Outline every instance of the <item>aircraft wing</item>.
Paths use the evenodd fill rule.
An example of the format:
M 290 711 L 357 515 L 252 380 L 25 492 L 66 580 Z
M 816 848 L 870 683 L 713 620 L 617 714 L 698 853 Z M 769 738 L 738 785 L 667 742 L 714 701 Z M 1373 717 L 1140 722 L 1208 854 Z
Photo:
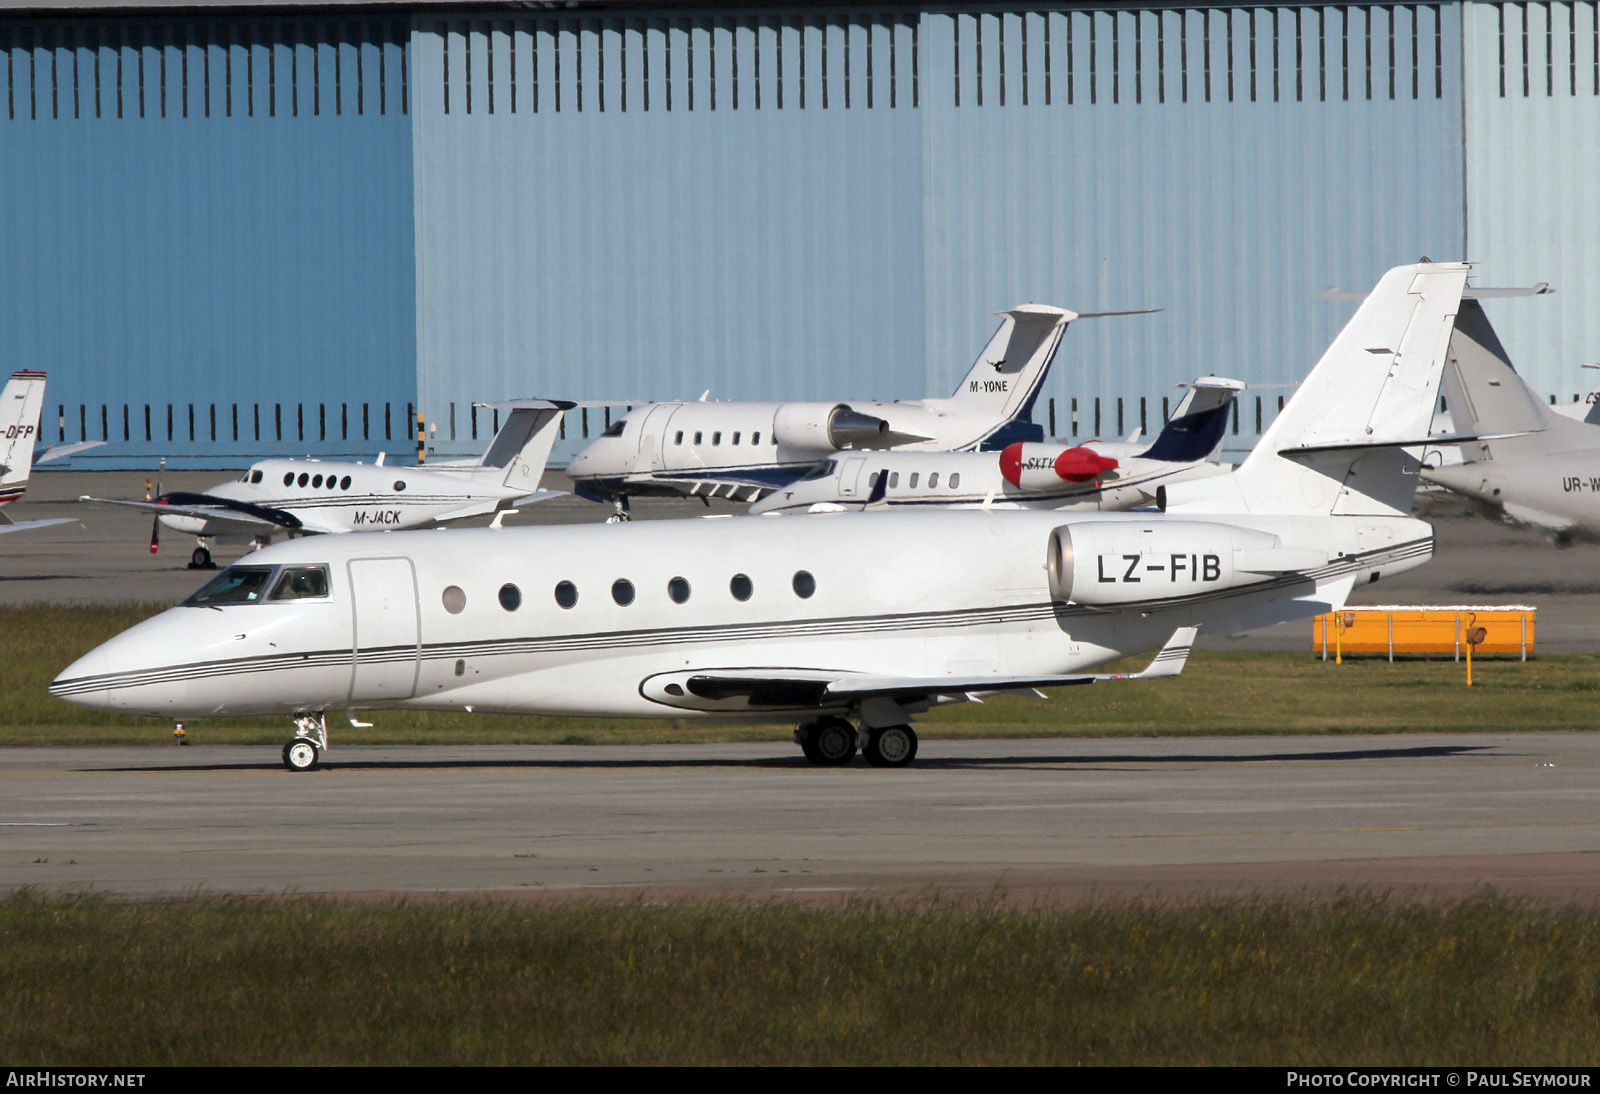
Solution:
M 659 687 L 646 686 L 646 695 L 659 702 L 693 707 L 739 700 L 751 708 L 792 707 L 833 707 L 875 698 L 902 699 L 969 699 L 1016 691 L 1035 691 L 1039 688 L 1082 685 L 1105 681 L 1168 677 L 1180 675 L 1199 628 L 1187 627 L 1178 629 L 1142 672 L 1127 674 L 1064 674 L 1023 676 L 997 675 L 894 677 L 809 670 L 752 669 L 709 670 L 658 677 Z
M 79 453 L 93 448 L 102 446 L 108 442 L 101 441 L 83 441 L 70 444 L 51 446 L 44 446 L 37 450 L 34 460 L 35 464 L 43 463 L 70 457 Z
M 142 509 L 158 515 L 186 516 L 235 525 L 243 532 L 254 535 L 269 530 L 323 532 L 327 529 L 308 524 L 299 517 L 283 510 L 201 494 L 175 492 L 151 502 L 119 499 L 103 499 L 85 495 L 79 497 L 78 501 Z
M 76 523 L 72 518 L 54 518 L 48 519 L 0 523 L 0 534 L 37 529 L 44 527 L 66 523 Z
M 503 508 L 514 508 L 533 504 L 566 494 L 566 491 L 550 490 L 539 490 L 514 499 L 489 499 L 475 501 L 459 509 L 447 512 L 434 518 L 436 522 L 447 522 L 495 513 Z

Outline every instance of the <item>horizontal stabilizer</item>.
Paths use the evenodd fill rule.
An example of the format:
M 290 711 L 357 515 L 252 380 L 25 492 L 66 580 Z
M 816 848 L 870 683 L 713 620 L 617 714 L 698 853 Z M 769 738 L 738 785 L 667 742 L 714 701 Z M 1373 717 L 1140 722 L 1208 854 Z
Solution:
M 1556 292 L 1547 282 L 1539 282 L 1527 287 L 1479 287 L 1467 286 L 1462 292 L 1462 298 L 1479 300 L 1547 295 Z M 1362 290 L 1343 290 L 1336 287 L 1330 287 L 1317 294 L 1313 299 L 1321 301 L 1364 301 L 1370 293 Z
M 1440 434 L 1408 439 L 1372 439 L 1326 444 L 1308 445 L 1278 450 L 1280 455 L 1290 457 L 1303 453 L 1346 451 L 1365 449 L 1424 447 L 1442 444 L 1455 444 L 1526 436 L 1539 430 L 1523 430 L 1497 433 Z
M 10 522 L 0 523 L 0 534 L 5 534 L 15 532 L 33 530 L 53 525 L 68 523 L 77 523 L 71 518 L 53 518 L 16 522 Z

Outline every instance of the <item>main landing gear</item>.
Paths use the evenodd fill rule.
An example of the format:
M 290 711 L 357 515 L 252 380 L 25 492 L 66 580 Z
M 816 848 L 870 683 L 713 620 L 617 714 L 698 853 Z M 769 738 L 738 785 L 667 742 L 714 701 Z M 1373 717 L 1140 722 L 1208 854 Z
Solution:
M 298 772 L 316 770 L 320 764 L 321 753 L 327 750 L 328 744 L 324 712 L 312 714 L 295 715 L 296 737 L 284 746 L 282 755 L 284 764 L 288 770 Z
M 843 766 L 850 763 L 859 748 L 869 765 L 877 767 L 905 767 L 915 759 L 918 745 L 917 735 L 910 725 L 894 725 L 866 728 L 859 731 L 846 719 L 834 715 L 798 726 L 793 737 L 808 761 L 819 766 Z
M 631 514 L 628 496 L 620 496 L 614 500 L 614 513 L 606 518 L 606 523 L 618 523 L 631 521 Z

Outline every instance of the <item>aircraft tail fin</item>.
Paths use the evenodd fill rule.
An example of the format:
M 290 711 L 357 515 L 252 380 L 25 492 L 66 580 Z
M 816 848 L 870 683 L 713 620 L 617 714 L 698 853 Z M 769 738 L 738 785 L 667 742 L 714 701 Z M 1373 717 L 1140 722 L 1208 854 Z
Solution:
M 545 470 L 554 444 L 559 434 L 562 416 L 569 404 L 548 400 L 520 400 L 511 402 L 478 404 L 509 414 L 501 424 L 479 465 L 506 486 L 524 487 L 531 492 L 536 488 Z
M 24 370 L 14 373 L 0 392 L 0 505 L 14 500 L 24 493 L 31 471 L 35 446 L 39 438 L 39 423 L 44 401 L 46 373 Z
M 1000 313 L 1004 320 L 948 402 L 950 408 L 999 420 L 1028 417 L 1068 324 L 1078 316 L 1069 310 L 1043 305 L 1025 304 Z
M 1380 280 L 1234 474 L 1171 486 L 1168 507 L 1192 512 L 1225 510 L 1296 515 L 1409 515 L 1421 461 L 1415 455 L 1427 437 L 1469 268 L 1465 263 L 1423 263 L 1393 268 Z
M 1186 386 L 1188 390 L 1152 446 L 1140 454 L 1143 458 L 1173 462 L 1196 462 L 1214 458 L 1222 446 L 1237 395 L 1247 386 L 1242 381 L 1212 376 L 1198 378 Z
M 1452 354 L 1443 379 L 1445 401 L 1458 434 L 1520 434 L 1515 436 L 1489 438 L 1461 444 L 1464 458 L 1469 462 L 1502 458 L 1537 456 L 1596 446 L 1594 427 L 1561 414 L 1545 404 L 1518 375 L 1480 304 L 1471 299 L 1463 301 L 1452 341 Z

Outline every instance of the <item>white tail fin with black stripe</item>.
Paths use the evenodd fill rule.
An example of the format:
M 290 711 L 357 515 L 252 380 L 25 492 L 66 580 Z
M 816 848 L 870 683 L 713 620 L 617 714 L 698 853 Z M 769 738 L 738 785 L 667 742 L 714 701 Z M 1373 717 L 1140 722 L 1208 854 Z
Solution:
M 45 391 L 46 373 L 25 370 L 15 372 L 0 393 L 0 506 L 13 501 L 23 494 L 30 476 L 34 450 L 39 438 L 39 424 Z

